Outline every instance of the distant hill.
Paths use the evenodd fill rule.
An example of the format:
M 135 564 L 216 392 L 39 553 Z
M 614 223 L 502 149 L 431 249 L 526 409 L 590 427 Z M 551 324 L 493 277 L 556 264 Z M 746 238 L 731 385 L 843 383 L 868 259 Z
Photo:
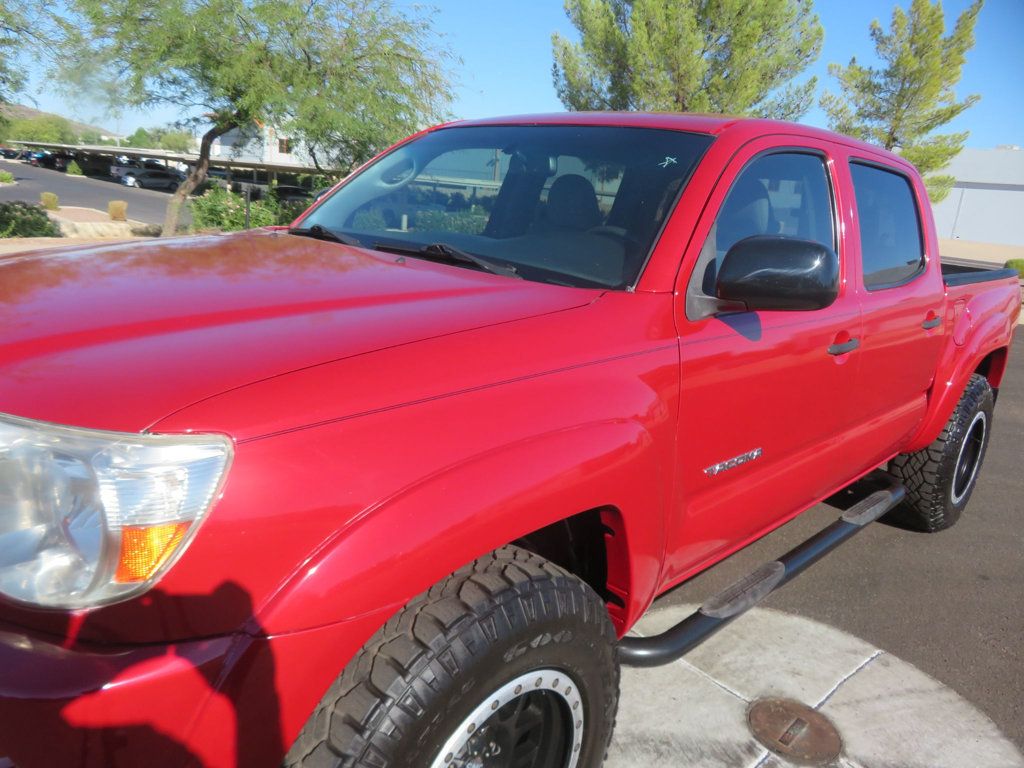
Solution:
M 12 104 L 0 104 L 0 113 L 12 120 L 19 119 L 28 119 L 42 117 L 60 117 L 68 121 L 76 133 L 95 132 L 107 136 L 116 136 L 114 132 L 101 127 L 75 121 L 60 115 L 39 110 L 22 105 Z

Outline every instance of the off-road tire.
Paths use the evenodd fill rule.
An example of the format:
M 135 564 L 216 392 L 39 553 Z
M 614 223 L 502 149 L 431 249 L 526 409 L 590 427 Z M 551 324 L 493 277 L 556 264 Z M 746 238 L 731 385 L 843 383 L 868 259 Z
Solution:
M 603 762 L 613 727 L 618 701 L 619 671 L 615 654 L 616 636 L 604 603 L 590 587 L 561 568 L 525 550 L 507 546 L 465 566 L 408 603 L 369 640 L 326 693 L 284 760 L 286 768 L 424 768 L 431 765 L 445 742 L 471 712 L 495 690 L 528 671 L 543 668 L 564 670 L 578 684 L 586 722 L 577 768 L 597 768 Z
M 975 374 L 970 379 L 952 415 L 940 434 L 930 446 L 911 454 L 901 454 L 891 461 L 889 471 L 903 482 L 907 490 L 906 500 L 888 516 L 891 521 L 904 527 L 927 532 L 937 532 L 951 527 L 958 521 L 972 494 L 984 459 L 991 430 L 994 401 L 993 391 L 985 377 Z M 973 474 L 958 494 L 954 488 L 958 463 L 966 439 L 971 436 L 979 423 L 985 427 Z

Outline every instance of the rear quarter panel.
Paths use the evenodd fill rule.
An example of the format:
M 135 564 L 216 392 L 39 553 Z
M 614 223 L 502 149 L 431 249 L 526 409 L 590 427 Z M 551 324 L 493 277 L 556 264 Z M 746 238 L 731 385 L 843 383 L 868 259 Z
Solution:
M 991 353 L 1001 356 L 989 376 L 991 385 L 998 387 L 1008 352 L 1021 312 L 1021 292 L 1018 279 L 1010 279 L 946 287 L 946 314 L 944 319 L 946 342 L 938 365 L 925 419 L 905 450 L 914 451 L 929 445 L 939 434 L 955 408 L 970 377 Z

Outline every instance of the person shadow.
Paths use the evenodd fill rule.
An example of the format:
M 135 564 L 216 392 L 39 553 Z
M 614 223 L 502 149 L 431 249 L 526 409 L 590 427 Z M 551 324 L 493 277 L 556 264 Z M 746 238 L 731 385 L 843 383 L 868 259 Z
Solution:
M 280 728 L 280 707 L 275 684 L 275 661 L 261 627 L 251 618 L 229 636 L 168 644 L 108 647 L 79 641 L 75 638 L 97 636 L 92 612 L 78 625 L 70 616 L 63 634 L 65 647 L 47 645 L 44 653 L 35 648 L 25 662 L 0 672 L 0 766 L 5 756 L 18 768 L 188 768 L 210 765 L 250 768 L 279 765 L 286 751 Z M 164 599 L 136 601 L 135 614 L 163 610 L 170 604 L 184 615 L 220 614 L 253 617 L 252 599 L 243 588 L 229 580 L 208 594 L 160 596 L 158 589 L 150 592 Z M 51 701 L 10 701 L 10 691 L 33 690 L 42 686 L 52 693 Z M 126 695 L 117 695 L 118 686 L 125 686 Z M 128 691 L 139 680 L 137 694 Z M 160 675 L 144 681 L 159 669 Z

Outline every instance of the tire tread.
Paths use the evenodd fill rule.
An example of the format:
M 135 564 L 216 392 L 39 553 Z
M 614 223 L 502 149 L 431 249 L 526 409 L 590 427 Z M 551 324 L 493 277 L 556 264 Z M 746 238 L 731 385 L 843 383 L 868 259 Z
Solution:
M 363 646 L 326 693 L 284 760 L 286 768 L 389 768 L 402 765 L 393 758 L 395 744 L 430 710 L 426 699 L 446 686 L 442 677 L 455 678 L 463 671 L 464 661 L 486 651 L 498 636 L 502 619 L 513 632 L 542 617 L 558 619 L 572 613 L 604 634 L 612 646 L 616 636 L 603 602 L 590 587 L 560 567 L 526 550 L 508 545 L 466 565 L 406 604 Z M 606 704 L 610 735 L 618 699 Z M 610 664 L 611 685 L 618 691 L 618 667 Z

